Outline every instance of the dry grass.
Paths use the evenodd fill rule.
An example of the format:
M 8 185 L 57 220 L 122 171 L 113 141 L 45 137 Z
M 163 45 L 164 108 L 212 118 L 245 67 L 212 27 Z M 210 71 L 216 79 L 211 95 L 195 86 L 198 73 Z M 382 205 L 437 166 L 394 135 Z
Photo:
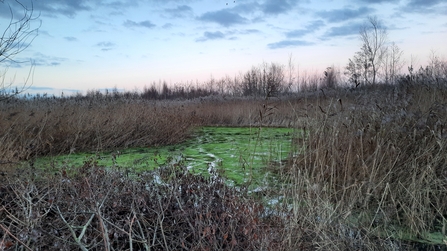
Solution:
M 194 118 L 180 106 L 170 106 L 160 102 L 151 102 L 142 100 L 122 99 L 109 100 L 103 99 L 89 99 L 85 100 L 67 99 L 13 100 L 3 104 L 0 113 L 1 122 L 0 127 L 0 161 L 7 162 L 30 159 L 37 156 L 89 151 L 94 152 L 103 150 L 141 146 L 149 146 L 178 143 L 188 137 L 190 130 L 194 124 Z
M 300 154 L 289 159 L 288 164 L 274 169 L 281 180 L 262 193 L 263 202 L 271 196 L 279 202 L 267 208 L 244 191 L 225 186 L 218 176 L 210 180 L 185 173 L 181 162 L 146 174 L 129 178 L 118 171 L 97 167 L 93 159 L 75 172 L 63 169 L 55 175 L 20 173 L 18 179 L 8 176 L 8 182 L 1 184 L 0 250 L 29 249 L 173 250 L 446 250 L 447 244 L 425 245 L 417 241 L 428 237 L 427 233 L 438 232 L 446 238 L 447 218 L 447 150 L 447 90 L 443 85 L 411 84 L 368 86 L 353 90 L 341 89 L 327 89 L 274 100 L 204 98 L 190 101 L 155 102 L 138 99 L 100 100 L 64 100 L 16 101 L 1 105 L 0 154 L 4 162 L 28 159 L 41 155 L 67 153 L 71 150 L 88 151 L 175 143 L 188 137 L 191 129 L 203 125 L 260 126 L 295 126 L 304 132 L 304 136 L 293 141 Z
M 214 99 L 201 99 L 199 103 L 195 106 L 195 112 L 202 125 L 215 126 L 257 126 L 280 127 L 290 127 L 294 126 L 295 118 L 295 114 L 292 109 L 292 103 L 297 102 L 293 99 L 287 99 L 289 98 L 267 100 L 244 98 L 234 98 L 230 99 L 216 98 Z
M 286 100 L 267 101 L 261 100 L 239 99 L 204 98 L 186 101 L 150 101 L 134 97 L 128 98 L 123 97 L 114 99 L 96 98 L 81 99 L 77 98 L 67 99 L 48 99 L 26 100 L 15 99 L 3 101 L 0 111 L 0 143 L 0 163 L 15 162 L 22 160 L 28 160 L 39 156 L 65 154 L 73 152 L 93 152 L 131 147 L 140 147 L 173 144 L 183 141 L 190 135 L 191 130 L 200 125 L 253 126 L 292 126 L 295 114 L 290 109 L 290 101 Z
M 297 233 L 306 232 L 306 238 L 310 235 L 313 249 L 332 250 L 410 250 L 409 241 L 402 243 L 400 238 L 426 239 L 427 233 L 440 232 L 446 240 L 447 196 L 447 143 L 447 133 L 445 129 L 447 121 L 447 89 L 419 86 L 385 86 L 374 89 L 357 90 L 353 93 L 348 92 L 329 97 L 322 96 L 317 100 L 310 101 L 314 116 L 302 124 L 307 136 L 297 142 L 303 149 L 302 154 L 294 158 L 288 168 L 289 175 L 284 176 L 291 183 L 286 195 L 293 204 L 293 222 L 289 239 L 297 240 L 296 244 L 300 244 L 303 238 L 292 238 Z M 447 245 L 438 245 L 437 248 L 446 249 Z M 343 109 L 339 103 L 338 99 L 342 99 Z

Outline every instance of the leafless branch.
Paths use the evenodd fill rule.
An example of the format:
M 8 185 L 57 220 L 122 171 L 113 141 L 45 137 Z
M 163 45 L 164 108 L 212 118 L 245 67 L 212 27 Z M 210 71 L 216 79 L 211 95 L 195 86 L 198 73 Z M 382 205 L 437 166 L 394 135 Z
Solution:
M 31 1 L 31 7 L 27 7 L 18 0 L 14 1 L 23 11 L 23 15 L 17 19 L 11 6 L 12 5 L 8 5 L 10 13 L 10 19 L 9 23 L 1 35 L 0 40 L 0 64 L 7 62 L 17 64 L 24 63 L 25 61 L 15 59 L 16 56 L 28 48 L 37 36 L 41 23 L 34 29 L 30 24 L 37 21 L 40 15 L 35 15 L 34 11 L 34 7 Z M 8 69 L 7 67 L 0 75 L 0 100 L 14 96 L 26 90 L 34 73 L 34 68 L 32 65 L 28 74 L 24 81 L 23 86 L 7 93 L 9 88 L 13 86 L 15 75 L 11 82 L 7 84 L 5 82 L 5 75 Z M 2 0 L 1 3 L 5 4 Z

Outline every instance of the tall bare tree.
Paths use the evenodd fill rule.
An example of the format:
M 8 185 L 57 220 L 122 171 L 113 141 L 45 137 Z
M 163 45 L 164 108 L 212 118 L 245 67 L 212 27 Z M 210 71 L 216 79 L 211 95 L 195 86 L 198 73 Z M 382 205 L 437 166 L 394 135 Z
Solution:
M 353 59 L 349 59 L 349 63 L 346 69 L 345 74 L 349 75 L 351 81 L 357 86 L 362 83 L 369 84 L 376 84 L 378 73 L 384 61 L 387 50 L 388 32 L 377 17 L 368 17 L 367 22 L 360 28 L 359 36 L 362 43 L 361 50 L 357 52 Z
M 386 53 L 386 46 L 388 35 L 386 28 L 382 26 L 380 20 L 376 17 L 369 17 L 367 23 L 361 28 L 360 33 L 360 37 L 363 44 L 366 48 L 366 51 L 368 54 L 372 70 L 372 84 L 376 84 L 376 77 L 382 63 L 384 57 Z
M 0 6 L 5 6 L 6 4 L 9 9 L 10 15 L 10 20 L 4 29 L 3 33 L 1 33 L 0 42 L 0 64 L 5 64 L 5 70 L 0 73 L 0 100 L 5 99 L 23 92 L 29 85 L 30 77 L 32 73 L 33 67 L 31 67 L 28 75 L 21 87 L 16 87 L 14 91 L 7 91 L 14 86 L 14 81 L 5 84 L 5 77 L 8 67 L 6 64 L 15 63 L 24 63 L 15 59 L 16 56 L 28 48 L 38 34 L 38 30 L 40 27 L 40 22 L 36 29 L 31 26 L 32 22 L 37 21 L 39 15 L 35 15 L 33 6 L 31 1 L 31 6 L 26 6 L 18 0 L 10 1 L 0 0 Z M 21 13 L 14 8 L 20 9 L 23 13 L 18 17 L 15 16 L 16 11 Z

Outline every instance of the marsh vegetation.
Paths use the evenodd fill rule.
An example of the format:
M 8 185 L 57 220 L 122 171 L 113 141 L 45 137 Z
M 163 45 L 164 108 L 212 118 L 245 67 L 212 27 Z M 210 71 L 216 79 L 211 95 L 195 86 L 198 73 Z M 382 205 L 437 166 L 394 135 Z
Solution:
M 214 96 L 200 99 L 168 100 L 150 100 L 135 96 L 108 96 L 20 99 L 3 100 L 0 112 L 2 120 L 0 132 L 1 169 L 13 165 L 15 170 L 2 170 L 0 223 L 3 249 L 64 249 L 151 250 L 155 249 L 226 250 L 345 250 L 349 249 L 372 250 L 439 250 L 446 247 L 447 205 L 446 139 L 447 99 L 446 77 L 434 82 L 403 77 L 398 84 L 363 85 L 353 89 L 338 87 L 286 95 L 267 100 L 261 99 Z M 143 147 L 172 146 L 181 152 L 181 143 L 195 141 L 197 129 L 206 126 L 247 127 L 256 134 L 272 126 L 292 128 L 302 134 L 290 134 L 291 149 L 299 150 L 279 161 L 272 161 L 270 167 L 253 161 L 251 169 L 267 168 L 276 177 L 263 184 L 262 189 L 252 189 L 242 180 L 236 185 L 228 183 L 228 178 L 216 169 L 211 169 L 212 176 L 190 171 L 184 159 L 162 160 L 161 165 L 146 169 L 119 163 L 118 151 Z M 69 160 L 48 162 L 46 170 L 40 161 L 42 157 L 51 158 L 90 152 L 81 163 Z M 102 162 L 97 156 L 105 153 L 112 162 Z M 274 144 L 260 138 L 264 145 Z
M 341 81 L 340 72 L 332 67 L 327 68 L 323 77 L 302 76 L 294 80 L 293 67 L 289 65 L 289 81 L 281 65 L 265 63 L 235 78 L 212 79 L 202 86 L 192 84 L 170 87 L 165 83 L 146 88 L 140 93 L 99 92 L 95 91 L 68 97 L 20 96 L 20 91 L 9 92 L 10 85 L 0 84 L 0 250 L 447 250 L 447 204 L 447 64 L 433 55 L 430 65 L 417 71 L 410 66 L 406 75 L 398 75 L 400 52 L 397 47 L 387 48 L 386 34 L 377 19 L 369 18 L 369 25 L 360 31 L 363 45 L 346 67 L 347 81 Z M 200 128 L 209 134 L 222 129 L 223 125 L 249 131 L 247 144 L 240 149 L 224 143 L 222 150 L 212 142 L 202 142 L 196 133 Z M 277 142 L 264 137 L 268 127 L 290 128 L 289 146 L 278 151 Z M 198 172 L 191 168 L 187 157 L 203 154 L 210 158 Z M 122 162 L 123 155 L 144 148 L 156 149 L 148 155 Z M 26 27 L 31 18 L 25 11 L 25 19 L 7 27 Z M 239 167 L 224 168 L 233 156 L 239 159 Z M 202 148 L 189 149 L 184 145 L 192 142 Z M 161 153 L 171 148 L 178 152 L 173 155 Z M 236 168 L 243 172 L 243 179 L 234 175 Z M 25 41 L 13 36 L 11 42 Z M 25 29 L 25 39 L 33 34 Z M 5 58 L 16 55 L 2 53 Z M 264 179 L 264 172 L 273 174 Z

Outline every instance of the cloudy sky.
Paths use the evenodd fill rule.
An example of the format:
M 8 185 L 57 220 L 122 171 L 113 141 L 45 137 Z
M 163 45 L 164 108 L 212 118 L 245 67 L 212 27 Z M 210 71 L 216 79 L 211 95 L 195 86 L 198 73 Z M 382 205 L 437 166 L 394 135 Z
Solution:
M 165 80 L 170 83 L 193 81 L 205 81 L 213 77 L 234 76 L 264 62 L 274 62 L 286 65 L 291 54 L 297 70 L 313 73 L 321 72 L 330 65 L 342 68 L 361 46 L 358 36 L 359 28 L 369 16 L 377 16 L 388 29 L 388 39 L 396 43 L 404 52 L 405 59 L 409 62 L 411 58 L 419 64 L 425 64 L 432 50 L 445 59 L 447 55 L 447 2 L 443 0 L 357 0 L 350 1 L 330 0 L 313 1 L 309 0 L 265 0 L 261 1 L 245 0 L 89 0 L 33 0 L 34 15 L 40 15 L 31 25 L 31 29 L 40 26 L 38 35 L 27 49 L 15 58 L 16 62 L 1 62 L 0 70 L 9 66 L 5 81 L 14 81 L 18 84 L 24 80 L 29 70 L 29 59 L 35 63 L 33 86 L 42 90 L 46 88 L 85 90 L 115 87 L 128 90 L 141 89 L 154 81 Z M 23 10 L 12 0 L 2 0 L 0 4 L 0 35 L 5 30 L 13 14 L 15 19 L 23 16 Z M 18 0 L 30 8 L 30 0 Z

